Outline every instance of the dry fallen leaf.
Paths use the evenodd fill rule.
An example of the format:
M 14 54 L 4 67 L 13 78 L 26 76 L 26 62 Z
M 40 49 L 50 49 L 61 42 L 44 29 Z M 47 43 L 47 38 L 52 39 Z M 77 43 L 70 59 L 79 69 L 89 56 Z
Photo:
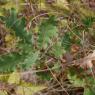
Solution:
M 77 64 L 81 67 L 84 68 L 88 68 L 92 69 L 93 67 L 94 66 L 92 61 L 95 60 L 95 51 L 94 49 L 93 53 L 92 53 L 85 57 L 81 59 L 77 60 L 78 61 L 74 63 Z
M 73 53 L 77 53 L 75 52 L 79 51 L 79 46 L 75 44 L 74 43 L 71 47 L 72 54 Z

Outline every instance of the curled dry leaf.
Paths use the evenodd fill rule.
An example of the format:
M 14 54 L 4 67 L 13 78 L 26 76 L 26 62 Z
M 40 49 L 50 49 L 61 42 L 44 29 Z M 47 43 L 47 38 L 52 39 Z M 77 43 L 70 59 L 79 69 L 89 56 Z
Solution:
M 94 59 L 95 61 L 95 51 L 94 49 L 93 53 L 90 54 L 82 59 L 76 60 L 78 61 L 74 63 L 76 64 L 77 63 L 80 67 L 84 68 L 88 68 L 92 69 L 94 65 L 92 62 Z
M 79 46 L 74 44 L 71 46 L 71 49 L 72 53 L 77 53 L 75 52 L 79 51 Z

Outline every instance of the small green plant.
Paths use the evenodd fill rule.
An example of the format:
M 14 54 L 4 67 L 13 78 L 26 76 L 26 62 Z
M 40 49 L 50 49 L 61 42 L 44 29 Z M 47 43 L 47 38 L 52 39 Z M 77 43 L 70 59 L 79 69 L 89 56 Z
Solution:
M 83 58 L 89 51 L 94 49 L 94 47 L 92 43 L 89 42 L 94 42 L 93 37 L 94 39 L 95 34 L 94 29 L 95 18 L 93 17 L 89 17 L 89 16 L 82 18 L 83 17 L 78 18 L 77 16 L 81 16 L 77 14 L 79 13 L 74 13 L 71 10 L 69 14 L 66 10 L 64 13 L 66 14 L 66 19 L 64 16 L 64 21 L 66 21 L 65 25 L 61 25 L 59 24 L 63 22 L 60 19 L 60 15 L 58 13 L 57 15 L 50 13 L 52 14 L 47 13 L 47 16 L 40 17 L 40 15 L 39 14 L 36 18 L 24 16 L 19 16 L 19 13 L 13 8 L 9 10 L 6 10 L 6 13 L 2 16 L 0 16 L 0 22 L 9 32 L 8 34 L 12 36 L 12 41 L 13 39 L 15 44 L 16 43 L 14 51 L 10 50 L 10 51 L 3 55 L 0 55 L 0 72 L 6 73 L 9 72 L 9 73 L 19 69 L 23 71 L 25 70 L 29 70 L 32 66 L 35 66 L 36 70 L 40 69 L 45 72 L 39 73 L 40 72 L 36 73 L 40 76 L 42 76 L 43 80 L 50 80 L 56 76 L 64 70 L 67 74 L 66 78 L 68 78 L 70 83 L 71 83 L 72 87 L 83 87 L 84 89 L 84 95 L 93 95 L 95 94 L 94 89 L 95 89 L 94 85 L 95 81 L 94 77 L 91 75 L 89 76 L 86 71 L 91 72 L 93 71 L 86 70 L 80 66 L 75 67 L 71 64 L 79 59 Z M 31 24 L 28 30 L 27 28 L 27 24 L 28 24 L 31 23 Z M 33 19 L 37 23 L 38 24 L 33 24 Z M 8 41 L 8 37 L 11 37 L 9 36 L 5 37 Z M 37 27 L 37 31 L 33 28 Z M 31 27 L 32 24 L 35 27 Z M 6 46 L 7 42 L 5 42 Z

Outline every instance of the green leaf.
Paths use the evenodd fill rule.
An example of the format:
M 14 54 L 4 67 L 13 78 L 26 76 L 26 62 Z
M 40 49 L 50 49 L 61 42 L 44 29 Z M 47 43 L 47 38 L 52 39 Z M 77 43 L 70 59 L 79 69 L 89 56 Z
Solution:
M 81 73 L 83 73 L 83 69 L 74 67 L 70 67 L 68 71 L 68 78 L 72 84 L 73 86 L 80 87 L 85 87 L 85 78 L 84 80 L 82 76 L 81 78 Z
M 8 28 L 10 31 L 11 35 L 12 35 L 16 34 L 14 35 L 18 38 L 19 36 L 20 40 L 17 45 L 18 46 L 16 46 L 19 51 L 20 52 L 15 52 L 13 53 L 11 52 L 5 55 L 1 56 L 0 57 L 0 72 L 7 72 L 14 71 L 18 65 L 22 65 L 19 63 L 22 63 L 26 58 L 27 56 L 28 58 L 28 54 L 30 56 L 29 54 L 31 50 L 32 53 L 32 46 L 31 48 L 32 42 L 32 36 L 30 32 L 27 32 L 25 28 L 26 28 L 26 19 L 23 17 L 18 18 L 18 15 L 15 9 L 11 8 L 13 9 L 7 11 L 8 13 L 8 15 L 4 16 L 0 16 L 0 20 L 5 24 L 5 28 Z
M 84 94 L 82 95 L 95 95 L 95 91 L 90 90 L 92 89 L 87 88 L 84 90 Z
M 17 52 L 11 53 L 9 53 L 5 55 L 0 56 L 0 72 L 10 72 L 15 70 L 17 66 L 20 66 L 21 68 L 22 64 L 21 63 L 27 58 L 28 58 L 29 55 L 30 57 L 29 53 L 32 52 L 32 47 L 27 44 L 19 44 L 19 49 L 22 51 L 20 51 L 16 53 Z M 23 69 L 24 69 L 24 68 L 23 67 Z
M 30 44 L 31 42 L 32 35 L 28 32 L 27 32 L 25 28 L 26 28 L 26 19 L 23 17 L 18 18 L 17 15 L 18 17 L 18 15 L 15 9 L 13 7 L 10 11 L 9 9 L 9 15 L 4 17 L 2 15 L 0 18 L 5 24 L 7 28 L 10 28 L 8 29 L 13 30 L 12 33 L 13 34 L 16 33 L 14 34 L 22 40 L 22 41 L 27 43 Z M 14 32 L 15 33 L 13 33 L 13 32 Z M 31 35 L 31 36 L 30 37 L 30 35 Z
M 48 81 L 51 79 L 51 75 L 50 72 L 38 72 L 37 75 L 41 77 L 41 79 Z
M 83 22 L 83 24 L 87 27 L 91 27 L 91 26 L 95 20 L 95 18 L 91 17 L 86 17 L 82 20 Z
M 26 58 L 22 64 L 22 67 L 23 65 L 26 69 L 30 67 L 34 64 L 35 64 L 39 57 L 40 52 L 38 51 L 34 52 L 36 53 L 30 53 Z
M 19 65 L 20 60 L 21 62 L 23 58 L 24 60 L 25 56 L 22 56 L 18 53 L 9 53 L 11 54 L 7 54 L 0 57 L 0 72 L 3 72 L 14 71 L 17 65 L 18 63 Z
M 77 78 L 77 76 L 76 75 L 72 76 L 68 74 L 68 77 L 71 83 L 76 87 L 84 87 L 85 83 L 83 79 Z
M 64 53 L 65 52 L 61 44 L 61 42 L 57 42 L 53 47 L 52 53 L 57 57 L 62 57 L 62 56 Z
M 47 44 L 51 43 L 52 39 L 58 36 L 58 30 L 53 20 L 51 19 L 53 18 L 51 18 L 47 20 L 42 22 L 40 26 L 39 27 L 39 39 L 38 39 L 40 47 L 43 47 L 44 43 L 45 44 L 49 45 Z
M 5 16 L 5 23 L 8 28 L 12 27 L 16 22 L 17 20 L 17 14 L 15 9 L 13 7 L 11 10 L 7 10 L 9 11 L 9 15 L 7 16 Z
M 71 37 L 70 32 L 66 32 L 63 37 L 62 41 L 62 45 L 66 51 L 70 50 L 70 47 L 72 43 L 71 40 L 70 35 Z

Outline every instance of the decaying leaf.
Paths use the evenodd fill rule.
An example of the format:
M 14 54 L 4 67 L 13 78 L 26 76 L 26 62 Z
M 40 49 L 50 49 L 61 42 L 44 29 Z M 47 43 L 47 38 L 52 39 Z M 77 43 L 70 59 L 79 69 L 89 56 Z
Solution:
M 88 68 L 92 69 L 94 65 L 92 62 L 94 59 L 95 61 L 95 51 L 94 49 L 93 53 L 92 53 L 85 57 L 81 59 L 77 60 L 76 64 L 77 63 L 79 66 L 80 64 L 80 67 L 84 68 Z

